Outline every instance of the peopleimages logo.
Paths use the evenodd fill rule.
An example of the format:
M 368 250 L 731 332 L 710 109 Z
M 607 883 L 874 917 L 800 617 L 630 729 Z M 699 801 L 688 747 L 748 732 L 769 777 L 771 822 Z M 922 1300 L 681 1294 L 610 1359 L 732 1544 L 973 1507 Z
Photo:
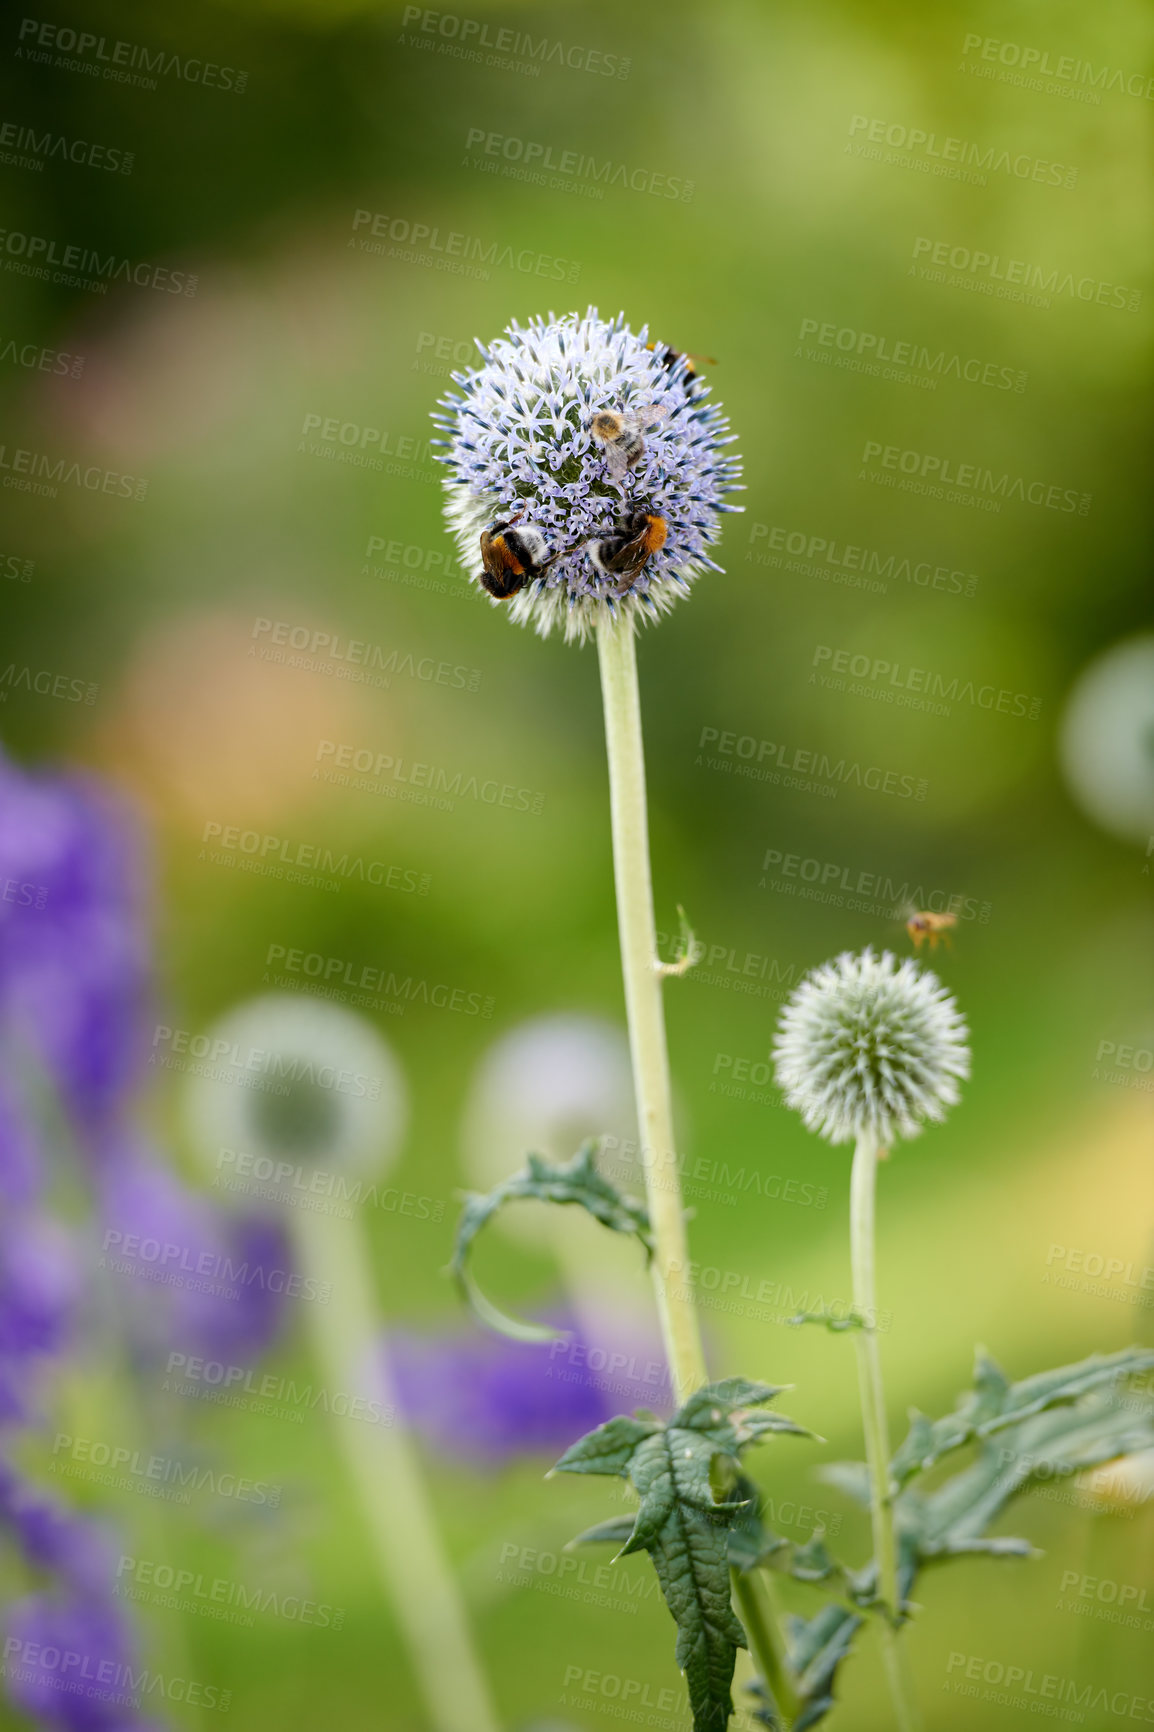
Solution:
M 79 70 L 117 82 L 127 83 L 153 90 L 157 89 L 157 75 L 241 94 L 247 85 L 248 72 L 128 41 L 110 39 L 102 35 L 25 17 L 19 27 L 16 57 L 37 63 L 54 63 L 68 70 Z
M 39 132 L 32 126 L 13 121 L 0 122 L 0 147 L 9 154 L 0 158 L 11 166 L 28 167 L 42 170 L 46 162 L 51 159 L 124 175 L 131 174 L 135 158 L 133 153 L 114 147 L 47 131 Z
M 347 850 L 339 854 L 323 845 L 207 820 L 202 828 L 200 859 L 212 858 L 213 863 L 235 863 L 259 868 L 264 875 L 283 877 L 285 868 L 302 868 L 316 876 L 289 876 L 288 881 L 318 887 L 326 876 L 334 882 L 359 882 L 390 890 L 427 896 L 431 882 L 431 875 L 398 865 L 351 855 Z
M 770 848 L 763 854 L 759 887 L 767 888 L 770 875 L 787 880 L 783 887 L 792 894 L 794 881 L 846 893 L 854 897 L 868 897 L 889 908 L 897 918 L 908 908 L 927 909 L 933 912 L 948 913 L 961 920 L 975 920 L 984 925 L 989 923 L 992 904 L 961 892 L 952 892 L 933 887 L 932 880 L 920 881 L 906 877 L 897 878 L 879 869 L 856 869 L 850 865 Z
M 466 152 L 475 151 L 485 157 L 502 159 L 507 163 L 520 163 L 524 168 L 563 176 L 600 185 L 614 186 L 669 200 L 692 201 L 695 182 L 641 167 L 632 167 L 607 159 L 600 161 L 577 150 L 560 148 L 555 156 L 552 143 L 531 140 L 474 127 L 468 130 L 465 143 Z
M 963 58 L 976 54 L 981 61 L 1029 75 L 1027 82 L 1038 82 L 1045 77 L 1061 83 L 1088 87 L 1087 94 L 1094 93 L 1096 101 L 1100 99 L 1099 91 L 1111 91 L 1149 101 L 1154 100 L 1154 78 L 1143 72 L 1127 72 L 1107 64 L 1095 67 L 1093 63 L 1070 56 L 1052 56 L 1049 50 L 984 36 L 968 32 L 963 41 Z
M 545 64 L 621 79 L 629 76 L 632 59 L 543 37 L 538 41 L 514 28 L 494 26 L 494 33 L 490 35 L 490 24 L 474 18 L 431 10 L 419 5 L 406 5 L 402 17 L 401 43 L 504 69 L 519 70 L 538 77 Z M 413 25 L 419 28 L 407 44 L 403 32 Z M 426 42 L 420 40 L 422 34 L 438 40 Z
M 941 349 L 936 351 L 915 339 L 896 339 L 889 335 L 865 331 L 807 317 L 802 319 L 798 337 L 799 345 L 812 338 L 821 347 L 840 352 L 822 359 L 833 365 L 842 365 L 850 358 L 873 376 L 892 377 L 898 370 L 909 368 L 913 374 L 931 375 L 934 389 L 938 379 L 952 377 L 959 381 L 1022 394 L 1026 390 L 1027 374 L 1022 370 Z
M 358 1098 L 379 1099 L 382 1078 L 299 1057 L 287 1055 L 277 1050 L 244 1045 L 221 1036 L 211 1036 L 165 1025 L 157 1025 L 154 1031 L 150 1063 L 163 1062 L 164 1056 L 188 1054 L 193 1058 L 207 1060 L 210 1065 L 224 1065 L 232 1069 L 297 1084 L 303 1083 Z
M 195 295 L 198 279 L 196 275 L 113 253 L 102 255 L 91 247 L 61 243 L 54 239 L 17 230 L 0 229 L 0 247 L 11 262 L 6 261 L 3 267 L 48 280 L 51 266 L 65 274 L 59 280 L 74 280 L 80 285 L 105 293 L 109 282 L 120 281 L 142 288 L 151 288 L 172 294 Z
M 457 231 L 442 232 L 439 226 L 360 208 L 353 215 L 349 247 L 374 255 L 396 258 L 488 281 L 488 267 L 502 267 L 550 281 L 577 283 L 581 272 L 581 263 L 531 249 L 489 241 Z M 358 232 L 368 226 L 368 235 Z
M 912 256 L 914 260 L 927 259 L 929 264 L 988 280 L 991 286 L 996 283 L 1009 288 L 1019 288 L 1048 296 L 1064 294 L 1082 301 L 1136 313 L 1141 304 L 1143 291 L 1086 276 L 1076 277 L 1074 273 L 955 244 L 920 236 L 915 239 Z M 908 274 L 919 274 L 917 263 L 911 265 Z
M 701 731 L 694 765 L 811 792 L 827 790 L 827 797 L 836 795 L 838 785 L 848 785 L 901 798 L 925 800 L 928 789 L 927 779 L 840 757 L 835 761 L 830 755 L 815 748 L 791 748 L 787 745 L 706 726 Z M 713 747 L 713 755 L 707 755 L 704 748 Z
M 930 488 L 952 488 L 962 495 L 971 494 L 988 498 L 993 508 L 1000 509 L 1001 502 L 1015 499 L 1036 506 L 1081 516 L 1089 515 L 1093 494 L 1003 472 L 999 475 L 989 468 L 973 463 L 957 463 L 950 457 L 910 450 L 868 439 L 860 459 L 868 469 L 876 464 L 885 470 L 928 483 Z
M 887 147 L 913 158 L 923 156 L 931 160 L 916 165 L 931 172 L 948 174 L 952 166 L 975 171 L 973 178 L 984 186 L 986 172 L 998 172 L 1037 183 L 1072 189 L 1077 182 L 1077 168 L 1020 152 L 1015 153 L 992 146 L 985 147 L 967 140 L 856 113 L 850 122 L 849 137 L 853 140 L 864 131 L 868 145 Z
M 232 1691 L 179 1676 L 170 1676 L 79 1649 L 10 1636 L 4 1640 L 3 1663 L 0 1672 L 7 1680 L 32 1684 L 38 1692 L 62 1693 L 139 1711 L 146 1697 L 224 1712 L 230 1708 Z M 99 1720 L 87 1720 L 88 1724 L 111 1724 L 101 1710 Z
M 814 669 L 828 663 L 834 676 L 850 676 L 853 680 L 876 687 L 883 684 L 901 693 L 924 694 L 929 699 L 965 702 L 974 707 L 1036 721 L 1041 711 L 1041 698 L 987 684 L 976 686 L 972 680 L 961 681 L 957 675 L 950 679 L 932 670 L 905 666 L 898 662 L 819 644 L 814 649 L 811 665 Z M 810 682 L 853 691 L 854 687 L 845 687 L 843 680 L 811 672 Z M 924 707 L 914 702 L 912 708 Z

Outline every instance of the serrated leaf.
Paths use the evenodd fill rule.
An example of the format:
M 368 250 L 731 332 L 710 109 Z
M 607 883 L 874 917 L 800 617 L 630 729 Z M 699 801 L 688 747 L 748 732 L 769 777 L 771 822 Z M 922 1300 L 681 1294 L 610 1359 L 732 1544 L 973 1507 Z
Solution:
M 665 1601 L 677 1625 L 676 1658 L 686 1678 L 695 1732 L 724 1732 L 733 1709 L 731 1690 L 737 1648 L 745 1646 L 745 1634 L 730 1604 L 730 1536 L 750 1505 L 743 1488 L 750 1483 L 736 1472 L 741 1450 L 765 1434 L 760 1408 L 780 1392 L 776 1387 L 735 1378 L 709 1385 L 691 1395 L 666 1425 L 647 1417 L 615 1418 L 572 1446 L 558 1461 L 555 1471 L 612 1474 L 628 1479 L 641 1500 L 619 1556 L 645 1550 L 652 1559 Z M 721 1499 L 715 1494 L 713 1465 L 721 1456 L 734 1483 Z M 592 1532 L 617 1539 L 626 1525 L 620 1518 Z
M 645 1204 L 625 1196 L 596 1170 L 597 1142 L 587 1141 L 568 1162 L 553 1164 L 538 1154 L 528 1154 L 526 1167 L 485 1195 L 469 1195 L 459 1221 L 450 1270 L 464 1299 L 479 1320 L 495 1331 L 518 1340 L 537 1343 L 556 1339 L 561 1332 L 546 1326 L 531 1324 L 509 1317 L 492 1304 L 480 1290 L 469 1267 L 469 1256 L 474 1239 L 489 1219 L 508 1203 L 524 1199 L 579 1206 L 611 1230 L 637 1236 L 649 1257 L 653 1254 L 649 1220 Z
M 723 1453 L 735 1454 L 743 1447 L 772 1432 L 780 1432 L 812 1437 L 813 1433 L 781 1414 L 766 1411 L 764 1405 L 784 1392 L 784 1386 L 773 1386 L 740 1378 L 730 1378 L 705 1387 L 688 1398 L 671 1421 L 671 1425 L 697 1430 L 712 1440 Z
M 1093 1355 L 1080 1362 L 1034 1375 L 1012 1385 L 981 1349 L 977 1356 L 973 1389 L 965 1393 L 954 1412 L 933 1423 L 916 1413 L 910 1431 L 891 1462 L 891 1476 L 897 1490 L 951 1451 L 971 1441 L 984 1439 L 1058 1405 L 1069 1405 L 1091 1391 L 1127 1375 L 1154 1367 L 1154 1350 L 1134 1347 L 1109 1355 Z
M 1111 1394 L 1097 1390 L 1076 1404 L 1038 1413 L 1003 1433 L 997 1442 L 984 1443 L 976 1460 L 927 1496 L 908 1486 L 895 1501 L 895 1517 L 900 1526 L 911 1534 L 920 1558 L 960 1555 L 965 1546 L 982 1538 L 987 1528 L 1013 1498 L 1053 1479 L 1070 1479 L 1077 1473 L 1154 1445 L 1154 1408 L 1138 1415 L 1120 1407 Z
M 597 1474 L 627 1477 L 630 1462 L 639 1445 L 661 1428 L 660 1421 L 618 1415 L 586 1435 L 567 1449 L 551 1471 Z

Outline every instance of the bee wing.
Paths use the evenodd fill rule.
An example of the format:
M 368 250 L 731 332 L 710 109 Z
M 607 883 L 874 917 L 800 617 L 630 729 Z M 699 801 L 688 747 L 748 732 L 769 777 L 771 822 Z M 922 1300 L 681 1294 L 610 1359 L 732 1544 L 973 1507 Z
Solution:
M 625 476 L 629 468 L 627 456 L 618 444 L 613 444 L 602 447 L 607 467 L 611 474 L 619 478 Z
M 667 419 L 670 411 L 667 406 L 659 404 L 650 404 L 636 411 L 633 418 L 639 429 L 644 430 L 658 426 Z

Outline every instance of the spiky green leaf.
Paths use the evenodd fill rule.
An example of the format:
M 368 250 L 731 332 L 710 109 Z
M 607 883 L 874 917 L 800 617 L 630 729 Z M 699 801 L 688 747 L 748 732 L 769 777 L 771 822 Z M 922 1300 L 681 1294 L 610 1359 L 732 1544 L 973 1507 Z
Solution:
M 1071 1406 L 1058 1407 L 1032 1416 L 981 1447 L 977 1459 L 928 1495 L 909 1485 L 896 1500 L 895 1518 L 910 1537 L 921 1562 L 965 1554 L 985 1539 L 986 1530 L 1012 1500 L 1036 1485 L 1070 1479 L 1079 1472 L 1154 1446 L 1154 1409 L 1135 1412 L 1121 1406 L 1110 1392 L 1098 1390 Z M 1029 1549 L 1024 1542 L 1017 1542 L 1018 1553 Z
M 744 1481 L 737 1468 L 741 1450 L 769 1433 L 763 1406 L 780 1392 L 776 1387 L 736 1378 L 708 1385 L 689 1397 L 666 1426 L 648 1416 L 617 1417 L 574 1444 L 558 1461 L 555 1471 L 610 1474 L 628 1479 L 640 1502 L 619 1556 L 645 1550 L 653 1562 L 664 1598 L 677 1625 L 676 1660 L 685 1673 L 695 1732 L 723 1732 L 733 1710 L 731 1688 L 737 1647 L 745 1646 L 744 1632 L 730 1606 L 730 1537 L 749 1506 Z M 626 1523 L 619 1518 L 582 1537 L 620 1540 Z M 803 1430 L 778 1418 L 776 1429 Z M 718 1479 L 730 1481 L 720 1498 L 715 1488 Z M 719 1458 L 725 1473 L 714 1475 Z
M 909 1433 L 891 1462 L 891 1475 L 898 1490 L 918 1473 L 931 1467 L 946 1454 L 973 1440 L 982 1440 L 1056 1406 L 1069 1405 L 1091 1391 L 1117 1382 L 1121 1377 L 1154 1368 L 1154 1350 L 1132 1347 L 1107 1356 L 1095 1354 L 1080 1362 L 1035 1375 L 1012 1384 L 981 1348 L 977 1352 L 973 1388 L 962 1397 L 955 1411 L 934 1423 L 915 1413 Z

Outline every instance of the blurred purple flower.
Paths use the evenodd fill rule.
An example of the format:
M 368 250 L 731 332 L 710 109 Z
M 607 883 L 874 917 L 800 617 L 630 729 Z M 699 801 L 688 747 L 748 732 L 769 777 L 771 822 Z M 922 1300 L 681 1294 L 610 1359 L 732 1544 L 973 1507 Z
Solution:
M 30 1417 L 34 1360 L 60 1351 L 67 1338 L 70 1320 L 83 1284 L 73 1236 L 60 1222 L 28 1210 L 8 1211 L 0 1220 L 0 1422 Z
M 21 1065 L 29 1056 L 45 1070 L 81 1130 L 97 1131 L 106 1125 L 141 1072 L 150 969 L 140 837 L 127 810 L 95 780 L 73 775 L 27 773 L 0 755 L 0 1036 L 10 1064 Z
M 387 1346 L 392 1378 L 401 1412 L 413 1427 L 446 1454 L 481 1467 L 496 1467 L 519 1456 L 560 1452 L 584 1432 L 635 1406 L 669 1407 L 669 1389 L 660 1347 L 656 1342 L 635 1353 L 619 1352 L 587 1342 L 570 1317 L 554 1315 L 548 1320 L 566 1333 L 563 1339 L 541 1345 L 518 1342 L 471 1327 L 443 1335 L 392 1334 Z
M 274 1220 L 228 1215 L 138 1149 L 107 1169 L 100 1187 L 106 1257 L 120 1265 L 112 1279 L 129 1283 L 134 1304 L 130 1327 L 136 1349 L 148 1356 L 179 1350 L 227 1360 L 263 1353 L 274 1338 L 282 1311 L 283 1274 L 291 1267 L 286 1235 Z
M 7 1528 L 28 1564 L 57 1576 L 72 1592 L 90 1596 L 110 1592 L 114 1582 L 116 1551 L 112 1540 L 99 1525 L 42 1494 L 0 1457 L 0 1524 Z
M 10 1698 L 46 1726 L 68 1732 L 143 1732 L 158 1725 L 140 1714 L 132 1686 L 140 1686 L 130 1633 L 120 1610 L 108 1601 L 70 1593 L 64 1596 L 33 1595 L 13 1604 L 6 1617 L 6 1681 Z
M 23 1096 L 19 1075 L 6 1075 L 0 1069 L 0 1197 L 10 1206 L 30 1202 L 37 1196 L 40 1188 L 43 1155 L 34 1127 L 34 1119 Z M 0 925 L 0 947 L 3 940 L 3 927 Z
M 82 1732 L 141 1732 L 157 1723 L 143 1720 L 136 1708 L 126 1670 L 134 1658 L 129 1624 L 114 1600 L 117 1547 L 99 1525 L 44 1496 L 0 1458 L 0 1524 L 9 1531 L 29 1566 L 55 1577 L 52 1592 L 31 1595 L 5 1609 L 5 1685 L 10 1699 L 47 1726 Z

